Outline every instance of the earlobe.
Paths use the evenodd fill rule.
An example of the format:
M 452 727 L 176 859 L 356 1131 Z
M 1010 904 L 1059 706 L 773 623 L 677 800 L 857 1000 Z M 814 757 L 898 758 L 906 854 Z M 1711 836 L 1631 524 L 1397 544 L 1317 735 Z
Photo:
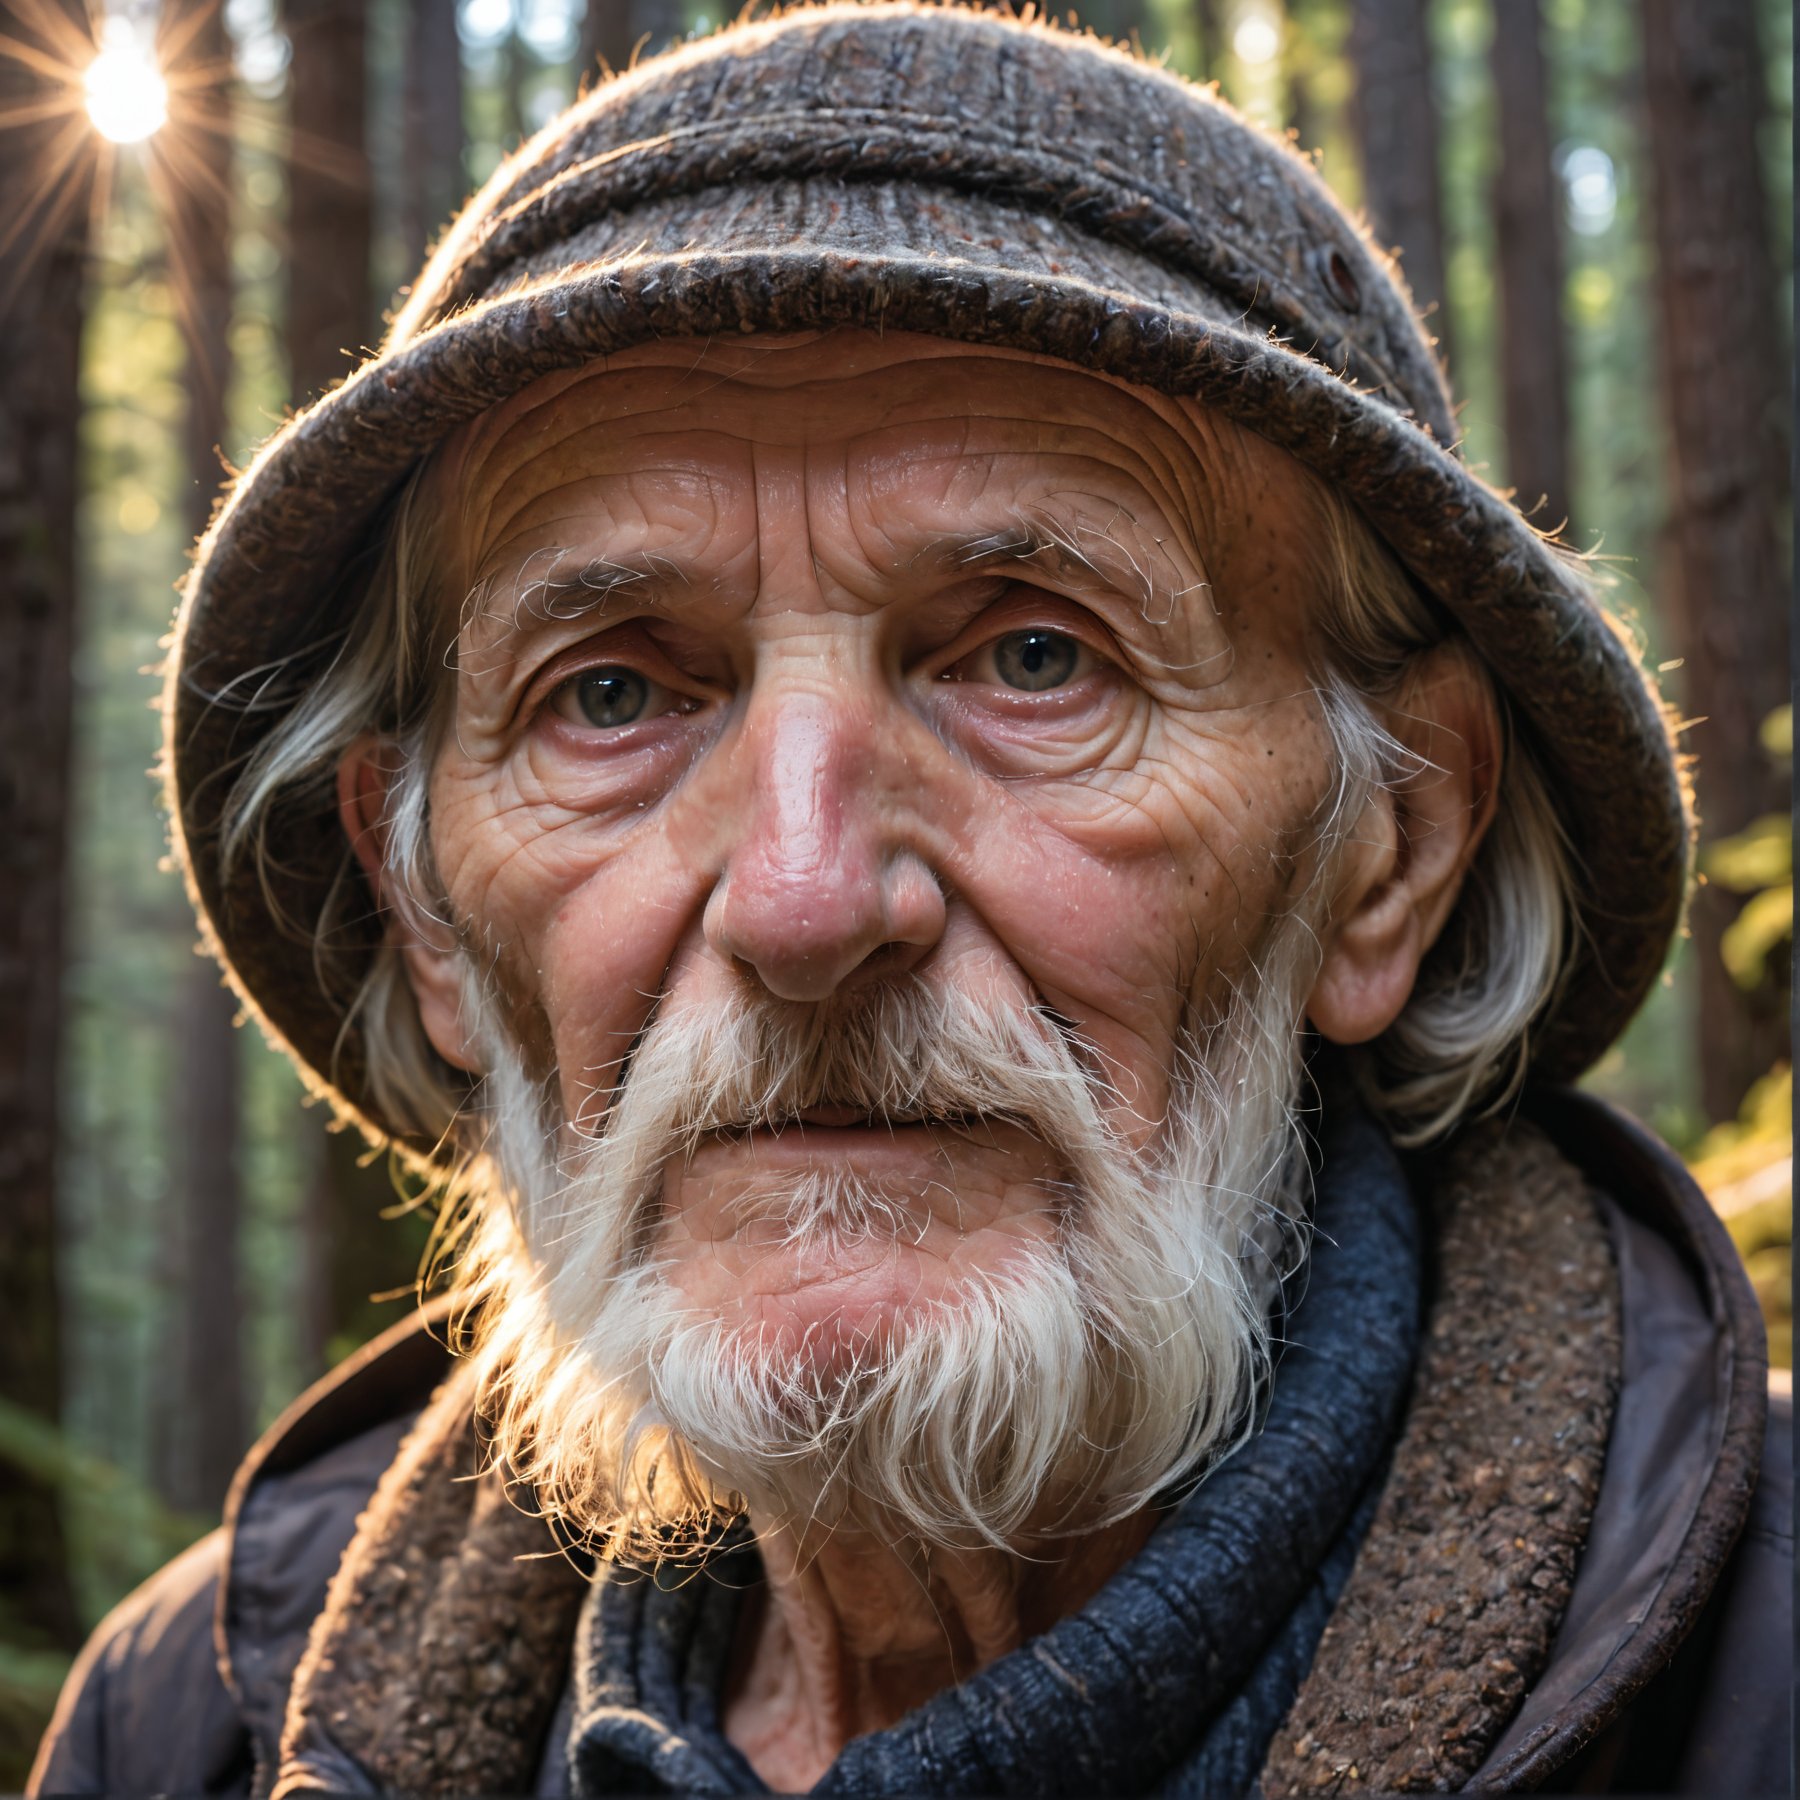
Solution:
M 1417 913 L 1404 875 L 1405 839 L 1397 795 L 1383 790 L 1372 797 L 1348 839 L 1347 863 L 1329 922 L 1322 933 L 1323 960 L 1305 1011 L 1313 1027 L 1329 1041 L 1344 1044 L 1364 1043 L 1384 1030 L 1404 1005 L 1423 953 Z
M 1499 730 L 1492 694 L 1464 645 L 1443 645 L 1423 656 L 1385 724 L 1415 762 L 1415 772 L 1372 797 L 1351 837 L 1330 921 L 1321 933 L 1322 962 L 1305 1012 L 1326 1040 L 1352 1045 L 1376 1038 L 1399 1016 L 1413 990 L 1421 964 L 1448 920 L 1494 810 L 1499 770 Z
M 387 799 L 389 787 L 398 772 L 392 761 L 392 746 L 371 734 L 357 742 L 339 763 L 337 793 L 340 822 L 383 917 L 387 941 L 401 953 L 424 1029 L 435 1050 L 449 1065 L 474 1075 L 484 1071 L 466 1039 L 462 1016 L 462 981 L 459 951 L 450 927 L 424 913 L 395 880 L 388 860 Z

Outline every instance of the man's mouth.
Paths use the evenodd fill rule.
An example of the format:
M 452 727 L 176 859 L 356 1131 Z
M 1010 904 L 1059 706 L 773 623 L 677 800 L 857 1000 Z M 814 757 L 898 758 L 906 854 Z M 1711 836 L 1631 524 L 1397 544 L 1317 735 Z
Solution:
M 961 1134 L 991 1128 L 1002 1121 L 995 1117 L 928 1107 L 877 1109 L 848 1103 L 812 1105 L 784 1114 L 765 1117 L 740 1128 L 738 1135 L 753 1133 L 777 1135 L 791 1130 L 888 1132 L 923 1126 Z
M 804 1126 L 810 1125 L 827 1128 L 848 1128 L 858 1126 L 873 1126 L 877 1121 L 877 1115 L 851 1105 L 820 1105 L 803 1109 L 792 1116 L 791 1121 L 775 1123 L 771 1128 L 779 1130 L 787 1122 Z M 919 1123 L 919 1116 L 915 1115 L 890 1122 Z

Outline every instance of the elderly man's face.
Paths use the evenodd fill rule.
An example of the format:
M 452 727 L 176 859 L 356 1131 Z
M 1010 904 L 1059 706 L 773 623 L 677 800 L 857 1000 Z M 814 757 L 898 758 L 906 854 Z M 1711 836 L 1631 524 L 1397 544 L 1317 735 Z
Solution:
M 1252 978 L 1260 946 L 1316 868 L 1308 847 L 1334 776 L 1309 669 L 1309 606 L 1318 582 L 1316 501 L 1290 462 L 1253 435 L 1067 369 L 930 342 L 854 336 L 781 348 L 654 349 L 533 389 L 467 430 L 437 474 L 454 528 L 454 592 L 470 591 L 458 647 L 455 721 L 430 785 L 434 851 L 453 912 L 494 967 L 517 1031 L 555 1078 L 571 1125 L 596 1125 L 653 1005 L 673 1015 L 743 986 L 790 1003 L 838 1004 L 905 973 L 999 1009 L 1051 1008 L 1092 1060 L 1121 1141 L 1148 1151 L 1164 1121 L 1177 1040 Z M 666 1178 L 654 1252 L 690 1304 L 784 1338 L 874 1332 L 1053 1233 L 1059 1168 L 1033 1131 L 1001 1122 L 967 1134 L 823 1107 L 789 1128 L 715 1137 Z M 908 1229 L 886 1242 L 769 1241 L 736 1225 L 745 1188 L 819 1171 L 851 1171 L 909 1199 Z M 441 1050 L 467 1065 L 464 1024 L 426 994 L 427 1022 Z

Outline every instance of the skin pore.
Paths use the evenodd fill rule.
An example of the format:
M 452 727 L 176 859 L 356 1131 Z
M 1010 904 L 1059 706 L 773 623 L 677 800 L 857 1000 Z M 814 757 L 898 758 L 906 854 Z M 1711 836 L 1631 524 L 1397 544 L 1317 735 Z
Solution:
M 1007 1008 L 1054 1008 L 1110 1088 L 1113 1126 L 1134 1149 L 1155 1147 L 1182 1029 L 1252 971 L 1268 930 L 1319 873 L 1315 837 L 1335 776 L 1317 696 L 1320 496 L 1290 458 L 1222 418 L 1035 357 L 846 331 L 822 338 L 652 345 L 537 384 L 464 428 L 435 465 L 431 497 L 447 528 L 437 585 L 456 630 L 454 717 L 431 777 L 432 846 L 453 914 L 492 967 L 526 1053 L 554 1075 L 570 1132 L 593 1129 L 652 1005 L 696 1006 L 746 981 L 789 1003 L 821 1006 L 904 972 Z M 665 1177 L 652 1250 L 687 1306 L 830 1364 L 913 1324 L 1057 1229 L 1055 1161 L 1023 1127 L 959 1134 L 825 1109 L 787 1128 L 710 1139 Z M 1140 1545 L 1155 1521 L 1145 1513 L 1102 1532 L 1000 1550 L 927 1551 L 851 1525 L 820 1542 L 758 1522 L 769 1586 L 747 1612 L 724 1728 L 777 1792 L 809 1788 L 851 1737 L 879 1728 L 1082 1604 Z M 1426 659 L 1389 728 L 1434 765 L 1429 778 L 1371 802 L 1338 866 L 1308 1017 L 1327 1038 L 1360 1042 L 1391 1023 L 1451 905 L 1487 818 L 1497 755 L 1492 711 L 1457 663 Z M 886 1239 L 781 1241 L 754 1229 L 747 1196 L 810 1172 L 848 1169 L 890 1193 L 906 1227 Z M 389 888 L 422 1019 L 440 1054 L 468 1069 L 455 945 Z M 340 774 L 346 828 L 379 889 L 384 750 L 369 739 Z

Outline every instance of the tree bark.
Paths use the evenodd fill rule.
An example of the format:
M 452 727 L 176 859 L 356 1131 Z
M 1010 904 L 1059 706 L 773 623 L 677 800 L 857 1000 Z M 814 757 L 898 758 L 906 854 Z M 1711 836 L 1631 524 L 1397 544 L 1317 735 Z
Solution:
M 1140 22 L 1138 8 L 1128 0 L 1086 0 L 1086 4 L 1076 4 L 1074 11 L 1080 25 L 1107 39 L 1123 41 Z
M 1202 81 L 1218 80 L 1225 49 L 1218 0 L 1193 0 L 1193 17 L 1197 48 L 1197 64 Z
M 466 196 L 463 82 L 456 0 L 411 0 L 405 90 L 407 156 L 405 218 L 409 277 L 421 268 L 427 251 Z
M 1308 0 L 1291 0 L 1285 9 L 1281 68 L 1282 72 L 1284 124 L 1291 133 L 1296 148 L 1312 159 L 1321 148 L 1325 131 L 1314 88 L 1315 67 L 1319 54 L 1316 43 L 1319 26 Z
M 635 0 L 633 11 L 634 30 L 639 37 L 645 39 L 643 55 L 654 55 L 682 40 L 687 31 L 685 0 Z
M 78 486 L 79 361 L 93 161 L 91 137 L 80 114 L 33 118 L 53 94 L 28 60 L 0 57 L 0 111 L 23 120 L 0 132 L 0 191 L 11 200 L 0 278 L 0 681 L 0 984 L 0 1110 L 0 1391 L 8 1401 L 54 1423 L 62 1412 L 56 1178 L 76 599 L 75 511 Z M 0 1587 L 13 1620 L 43 1648 L 74 1647 L 82 1635 L 69 1577 L 56 1487 L 9 1467 L 0 1480 Z M 57 7 L 0 4 L 0 34 L 78 67 L 93 53 L 83 5 L 67 0 Z M 36 205 L 18 205 L 52 169 L 59 178 Z
M 238 1160 L 241 1086 L 235 1001 L 209 960 L 196 962 L 186 978 L 182 1030 L 181 1158 L 183 1231 L 181 1329 L 183 1384 L 180 1483 L 168 1496 L 180 1508 L 201 1515 L 217 1514 L 250 1436 L 242 1338 L 239 1225 L 243 1201 Z
M 364 135 L 366 74 L 361 0 L 288 0 L 286 16 L 293 48 L 289 332 L 293 401 L 298 406 L 350 371 L 355 362 L 342 351 L 369 341 L 373 319 L 370 175 Z M 300 1230 L 301 1251 L 314 1260 L 300 1273 L 304 1336 L 313 1352 L 324 1355 L 366 1336 L 370 1294 L 406 1284 L 417 1262 L 403 1233 L 386 1230 L 378 1211 L 394 1197 L 383 1166 L 359 1168 L 350 1149 L 361 1141 L 343 1137 L 329 1153 L 314 1150 L 323 1178 L 309 1185 L 306 1203 L 313 1212 Z M 310 1110 L 295 1122 L 303 1141 L 311 1146 L 322 1133 L 322 1114 Z
M 1507 449 L 1507 473 L 1518 504 L 1541 529 L 1555 530 L 1570 521 L 1567 372 L 1562 311 L 1563 275 L 1560 196 L 1553 169 L 1545 61 L 1541 48 L 1541 0 L 1494 0 L 1494 61 L 1500 156 L 1494 188 L 1500 315 L 1502 407 Z
M 292 399 L 298 407 L 343 378 L 360 360 L 359 350 L 375 336 L 375 307 L 371 293 L 372 189 L 364 120 L 366 90 L 364 8 L 360 0 L 285 0 L 284 19 L 290 41 L 291 147 L 289 167 L 289 274 L 287 331 Z
M 510 153 L 529 133 L 525 92 L 528 70 L 528 53 L 515 11 L 515 18 L 504 43 L 503 62 L 503 90 L 506 142 L 505 147 Z
M 240 1223 L 244 1201 L 239 1169 L 241 1088 L 235 1006 L 210 959 L 195 959 L 184 977 L 175 1114 L 178 1122 L 178 1283 L 169 1340 L 180 1349 L 181 1403 L 168 1421 L 176 1437 L 165 1465 L 168 1499 L 183 1510 L 210 1514 L 219 1508 L 249 1438 L 239 1262 Z M 187 357 L 187 409 L 184 439 L 188 530 L 195 538 L 206 529 L 221 483 L 231 362 L 228 342 L 233 311 L 231 50 L 222 10 L 213 0 L 165 0 L 159 33 L 171 91 L 170 123 L 152 146 L 152 166 L 170 235 L 170 267 Z
M 317 1109 L 309 1116 L 315 1123 L 314 1177 L 327 1210 L 330 1232 L 324 1245 L 323 1294 L 325 1305 L 313 1328 L 323 1328 L 322 1340 L 313 1340 L 327 1366 L 398 1320 L 410 1304 L 428 1231 L 426 1216 L 416 1213 L 385 1217 L 399 1202 L 387 1156 L 369 1157 L 367 1144 L 355 1130 L 324 1131 L 324 1115 Z
M 1757 136 L 1766 105 L 1752 0 L 1643 0 L 1642 21 L 1657 256 L 1661 369 L 1670 451 L 1673 555 L 1663 572 L 1667 617 L 1682 664 L 1679 690 L 1692 725 L 1683 745 L 1697 756 L 1704 843 L 1735 832 L 1762 813 L 1787 810 L 1787 786 L 1756 740 L 1759 721 L 1787 697 L 1787 574 L 1780 526 L 1787 470 L 1782 411 L 1790 383 L 1777 322 L 1769 224 Z M 1747 1087 L 1786 1051 L 1784 998 L 1772 985 L 1750 996 L 1735 986 L 1720 960 L 1720 938 L 1741 902 L 1710 886 L 1698 892 L 1691 917 L 1699 980 L 1699 1061 L 1704 1106 L 1713 1118 L 1732 1116 Z
M 582 18 L 579 55 L 581 80 L 591 84 L 601 63 L 616 72 L 628 67 L 634 44 L 630 0 L 586 0 Z
M 1451 365 L 1442 207 L 1438 170 L 1439 127 L 1433 91 L 1427 0 L 1353 0 L 1349 45 L 1355 80 L 1350 113 L 1363 164 L 1365 208 L 1378 241 L 1397 252 L 1416 306 L 1437 342 L 1440 362 Z

